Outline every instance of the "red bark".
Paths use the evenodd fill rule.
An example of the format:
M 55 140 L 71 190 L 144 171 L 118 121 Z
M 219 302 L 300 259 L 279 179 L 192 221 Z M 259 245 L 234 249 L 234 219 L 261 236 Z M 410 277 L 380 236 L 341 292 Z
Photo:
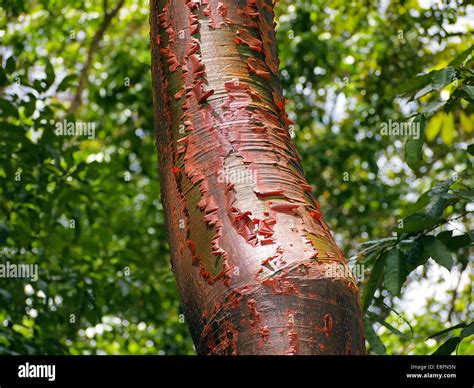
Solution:
M 165 210 L 173 266 L 185 315 L 198 352 L 202 354 L 361 354 L 365 352 L 361 315 L 356 284 L 311 192 L 311 188 L 303 174 L 298 155 L 290 138 L 288 127 L 291 123 L 287 116 L 279 78 L 273 19 L 273 6 L 269 0 L 152 0 L 150 19 L 154 108 L 163 204 Z

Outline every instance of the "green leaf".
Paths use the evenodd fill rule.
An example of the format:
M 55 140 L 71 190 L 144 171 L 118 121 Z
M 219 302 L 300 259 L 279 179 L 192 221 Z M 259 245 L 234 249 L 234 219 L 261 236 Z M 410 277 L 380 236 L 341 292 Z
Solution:
M 423 244 L 420 239 L 416 239 L 414 243 L 412 248 L 408 251 L 406 255 L 407 269 L 407 276 L 414 269 L 420 265 L 424 265 L 428 258 L 423 255 Z
M 462 128 L 466 133 L 470 133 L 474 131 L 474 122 L 471 121 L 470 117 L 472 117 L 471 115 L 467 115 L 463 112 L 461 111 L 459 116 L 459 120 Z
M 451 270 L 453 263 L 452 255 L 448 248 L 441 241 L 437 239 L 433 236 L 423 236 L 422 238 L 424 249 L 424 253 L 427 257 L 431 257 L 435 261 L 449 270 Z
M 474 335 L 474 322 L 472 322 L 463 329 L 460 336 L 461 340 L 468 337 L 472 335 Z
M 468 95 L 471 99 L 474 99 L 474 86 L 466 85 L 467 84 L 462 84 L 462 87 L 463 89 Z
M 419 135 L 416 139 L 414 136 L 410 136 L 406 141 L 405 146 L 405 160 L 409 167 L 413 170 L 417 170 L 420 166 L 423 160 L 423 154 L 422 152 L 424 131 L 426 123 L 425 115 L 419 115 L 412 121 L 412 125 L 418 126 L 419 130 Z
M 63 79 L 58 86 L 57 89 L 58 92 L 67 90 L 67 89 L 71 87 L 74 81 L 76 80 L 77 76 L 76 74 L 72 74 L 68 75 L 64 78 Z
M 3 129 L 0 133 L 0 139 L 7 139 L 11 143 L 16 143 L 16 142 L 25 144 L 31 141 L 26 137 L 26 131 L 24 127 L 19 125 L 16 125 L 8 123 L 2 123 Z
M 366 311 L 370 305 L 374 294 L 381 280 L 384 268 L 385 262 L 386 253 L 384 253 L 376 260 L 371 272 L 369 279 L 366 284 L 363 291 L 361 300 L 362 310 Z
M 443 242 L 446 246 L 448 242 L 452 237 L 452 235 L 453 231 L 444 231 L 439 233 L 437 233 L 439 234 L 435 237 L 442 242 Z
M 449 339 L 438 348 L 432 355 L 450 355 L 457 347 L 460 341 L 460 337 L 454 337 Z
M 16 67 L 15 58 L 12 56 L 11 56 L 7 59 L 6 63 L 5 68 L 6 73 L 10 74 L 14 72 Z
M 434 90 L 431 84 L 428 85 L 416 92 L 416 93 L 413 98 L 415 100 L 420 98 L 427 94 L 432 92 Z
M 471 190 L 461 190 L 457 192 L 458 195 L 465 199 L 469 200 L 473 200 L 474 198 L 474 189 L 469 189 Z
M 453 179 L 448 179 L 444 181 L 439 183 L 434 186 L 429 190 L 428 195 L 432 198 L 426 210 L 426 214 L 431 218 L 440 218 L 442 215 L 447 204 L 447 199 L 443 195 L 447 193 L 453 183 Z
M 463 328 L 466 326 L 465 323 L 461 323 L 456 325 L 440 331 L 433 334 L 426 339 L 427 340 L 440 336 L 451 331 L 456 329 Z
M 441 240 L 449 249 L 453 251 L 456 251 L 461 248 L 469 245 L 473 242 L 468 234 L 462 234 L 464 235 L 453 236 L 445 241 L 442 240 L 438 234 L 437 238 Z
M 53 67 L 49 59 L 47 58 L 46 57 L 46 62 L 45 71 L 46 77 L 45 81 L 46 85 L 44 89 L 47 90 L 53 83 L 55 79 L 55 72 Z
M 370 320 L 366 318 L 365 320 L 364 318 L 364 327 L 365 335 L 366 339 L 370 345 L 372 350 L 378 355 L 385 355 L 386 353 L 386 349 L 384 345 L 374 330 L 372 326 L 372 324 Z
M 25 103 L 24 102 L 25 114 L 26 117 L 30 117 L 35 112 L 36 108 L 36 98 L 30 92 L 29 96 L 29 100 Z
M 441 217 L 447 204 L 447 199 L 440 196 L 437 196 L 431 201 L 426 210 L 426 212 L 427 216 L 431 218 L 436 219 Z
M 448 101 L 438 100 L 432 100 L 434 101 L 430 101 L 422 110 L 422 113 L 429 115 L 432 114 L 437 111 L 444 106 L 447 102 Z
M 399 296 L 400 292 L 404 279 L 402 275 L 401 262 L 401 251 L 397 248 L 393 248 L 388 252 L 385 263 L 384 285 L 391 294 L 395 296 Z
M 443 121 L 443 112 L 442 112 L 433 116 L 430 120 L 427 126 L 425 133 L 426 138 L 429 142 L 435 139 L 441 130 Z
M 420 213 L 415 213 L 403 220 L 403 228 L 398 229 L 398 233 L 417 233 L 434 226 L 441 220 L 428 217 L 426 214 Z
M 426 206 L 430 203 L 431 199 L 429 195 L 429 192 L 426 192 L 419 196 L 419 197 L 415 203 L 407 203 L 406 208 L 405 208 L 407 213 L 405 214 L 412 214 L 426 208 Z
M 10 117 L 17 118 L 17 120 L 19 116 L 17 108 L 13 103 L 7 100 L 1 99 L 0 100 L 0 116 L 3 118 Z
M 432 196 L 440 195 L 445 193 L 449 190 L 451 186 L 455 181 L 453 178 L 450 178 L 438 183 L 432 187 L 429 191 L 429 194 Z
M 474 144 L 470 144 L 469 146 L 468 144 L 467 150 L 470 155 L 474 155 Z
M 450 83 L 455 79 L 456 75 L 455 69 L 452 67 L 448 67 L 432 73 L 432 86 L 434 90 L 440 90 L 445 86 Z
M 408 93 L 413 92 L 424 87 L 430 83 L 431 79 L 431 74 L 423 74 L 425 75 L 420 75 L 402 82 L 401 84 L 393 88 L 389 89 L 387 94 L 387 98 L 392 98 L 399 95 L 403 95 Z
M 463 64 L 469 56 L 474 48 L 474 46 L 471 46 L 456 57 L 448 64 L 451 66 L 457 67 L 463 65 Z

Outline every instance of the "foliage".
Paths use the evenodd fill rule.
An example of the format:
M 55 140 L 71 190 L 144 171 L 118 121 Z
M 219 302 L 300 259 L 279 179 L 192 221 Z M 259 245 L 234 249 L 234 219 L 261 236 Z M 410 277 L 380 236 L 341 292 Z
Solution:
M 68 114 L 92 40 L 105 15 L 117 2 L 85 2 L 74 0 L 5 1 L 0 12 L 0 70 L 1 154 L 0 261 L 39 264 L 39 280 L 0 279 L 0 354 L 193 354 L 193 345 L 179 309 L 178 296 L 171 271 L 159 190 L 153 132 L 147 1 L 128 0 L 106 31 L 93 58 L 79 111 Z M 283 82 L 296 141 L 307 174 L 326 218 L 352 264 L 362 265 L 361 298 L 370 353 L 396 354 L 473 353 L 472 336 L 472 262 L 472 171 L 473 93 L 474 83 L 472 41 L 467 20 L 472 19 L 472 8 L 462 1 L 429 3 L 414 1 L 366 2 L 358 1 L 284 0 L 277 7 L 277 36 Z M 55 130 L 63 120 L 95 124 L 95 136 L 57 136 Z M 419 125 L 420 137 L 382 135 L 380 126 L 391 121 Z M 432 290 L 414 314 L 407 295 L 418 287 Z M 442 277 L 456 280 L 453 285 Z

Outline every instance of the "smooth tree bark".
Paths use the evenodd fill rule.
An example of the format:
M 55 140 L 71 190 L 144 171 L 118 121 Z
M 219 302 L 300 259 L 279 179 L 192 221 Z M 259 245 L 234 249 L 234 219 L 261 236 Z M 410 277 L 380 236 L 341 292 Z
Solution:
M 305 178 L 289 132 L 290 121 L 287 116 L 279 75 L 274 29 L 273 4 L 268 0 L 151 0 L 151 54 L 154 110 L 163 204 L 166 215 L 172 263 L 187 323 L 199 354 L 365 354 L 363 327 L 356 283 L 321 214 L 321 209 L 311 193 L 312 188 Z

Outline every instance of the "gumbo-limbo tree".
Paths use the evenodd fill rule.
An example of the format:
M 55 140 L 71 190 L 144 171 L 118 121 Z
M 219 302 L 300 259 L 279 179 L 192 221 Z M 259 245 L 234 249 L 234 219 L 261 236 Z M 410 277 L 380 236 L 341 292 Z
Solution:
M 152 0 L 150 19 L 154 114 L 162 193 L 171 250 L 171 259 L 186 319 L 199 354 L 365 354 L 363 327 L 356 283 L 322 216 L 322 210 L 312 194 L 312 187 L 303 174 L 299 157 L 290 137 L 291 121 L 285 112 L 285 104 L 278 72 L 279 65 L 275 39 L 273 3 L 269 0 Z

